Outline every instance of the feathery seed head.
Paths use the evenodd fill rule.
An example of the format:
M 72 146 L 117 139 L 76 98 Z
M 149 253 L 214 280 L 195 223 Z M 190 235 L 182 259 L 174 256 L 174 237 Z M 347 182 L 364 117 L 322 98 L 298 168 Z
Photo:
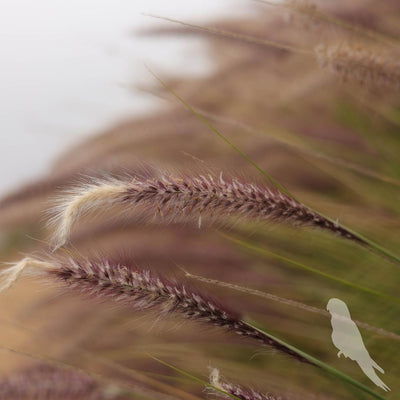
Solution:
M 103 400 L 115 398 L 107 393 L 89 376 L 79 372 L 68 369 L 63 369 L 48 365 L 37 365 L 14 374 L 6 378 L 0 382 L 0 399 L 5 400 L 21 400 L 32 399 L 51 400 L 55 399 L 72 400 Z
M 325 218 L 283 193 L 253 184 L 243 183 L 236 179 L 223 180 L 222 175 L 218 178 L 200 175 L 196 177 L 189 177 L 177 178 L 170 176 L 148 179 L 133 178 L 131 182 L 114 181 L 106 182 L 102 181 L 85 187 L 78 188 L 71 197 L 65 200 L 58 208 L 58 214 L 56 220 L 58 227 L 55 235 L 56 247 L 61 246 L 67 240 L 72 226 L 81 213 L 93 210 L 100 206 L 109 205 L 119 205 L 127 208 L 138 205 L 153 213 L 158 213 L 169 219 L 207 216 L 212 218 L 237 217 L 255 219 L 260 221 L 269 220 L 280 222 L 287 222 L 298 225 L 309 225 L 333 232 L 338 235 L 356 241 L 361 241 L 357 237 L 336 223 Z
M 198 292 L 182 284 L 157 276 L 152 275 L 149 271 L 132 270 L 121 264 L 111 264 L 107 262 L 94 262 L 87 260 L 80 261 L 69 259 L 64 261 L 56 260 L 50 263 L 40 261 L 32 259 L 24 259 L 14 267 L 20 274 L 27 269 L 37 270 L 61 282 L 70 288 L 97 299 L 109 299 L 123 304 L 137 310 L 144 310 L 158 308 L 162 314 L 178 314 L 188 319 L 202 322 L 222 328 L 270 347 L 304 362 L 308 362 L 305 358 L 278 341 L 243 321 L 237 313 Z
M 400 63 L 384 55 L 360 45 L 350 45 L 346 44 L 334 45 L 326 45 L 320 44 L 315 49 L 315 54 L 321 68 L 327 68 L 342 77 L 343 80 L 349 81 L 353 80 L 360 84 L 389 87 L 393 88 L 397 90 L 400 88 Z
M 219 370 L 215 368 L 211 368 L 210 377 L 209 375 L 210 384 L 216 388 L 238 398 L 242 400 L 284 400 L 281 396 L 277 397 L 273 395 L 261 393 L 252 389 L 245 388 L 235 384 L 223 381 L 221 379 Z M 218 391 L 211 388 L 213 394 L 226 399 L 231 399 L 231 397 Z

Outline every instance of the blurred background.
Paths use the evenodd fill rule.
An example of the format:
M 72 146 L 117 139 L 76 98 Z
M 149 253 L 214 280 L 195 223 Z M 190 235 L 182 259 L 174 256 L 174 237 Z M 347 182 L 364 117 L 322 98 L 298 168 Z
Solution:
M 400 171 L 400 71 L 400 6 L 397 0 L 290 1 L 274 3 L 255 1 L 88 1 L 0 1 L 0 37 L 2 60 L 0 67 L 1 136 L 0 157 L 0 259 L 6 263 L 28 256 L 50 257 L 53 229 L 46 223 L 55 198 L 88 175 L 93 177 L 137 175 L 156 178 L 166 172 L 229 174 L 265 186 L 271 186 L 267 179 L 173 96 L 147 71 L 145 64 L 258 165 L 305 204 L 363 234 L 395 255 L 392 261 L 355 243 L 322 231 L 279 224 L 230 219 L 216 226 L 205 218 L 200 227 L 190 221 L 166 222 L 163 218 L 145 219 L 138 207 L 124 214 L 112 209 L 76 223 L 67 248 L 51 254 L 51 258 L 66 254 L 111 259 L 185 281 L 181 267 L 196 275 L 245 287 L 245 292 L 187 279 L 188 283 L 220 301 L 264 329 L 342 371 L 388 399 L 397 399 L 400 388 L 399 264 L 394 260 L 399 257 Z M 203 385 L 149 357 L 149 353 L 207 382 L 211 365 L 230 381 L 289 399 L 367 399 L 372 397 L 319 369 L 299 363 L 233 335 L 172 317 L 163 318 L 112 304 L 88 301 L 73 293 L 60 294 L 58 286 L 28 277 L 0 295 L 0 398 L 69 398 L 60 382 L 82 382 L 82 392 L 69 394 L 74 400 L 90 398 L 86 392 L 93 389 L 94 398 L 200 399 L 208 397 Z M 331 340 L 331 324 L 324 311 L 332 296 L 347 302 L 353 318 L 364 322 L 361 332 L 371 356 L 386 372 L 382 379 L 392 390 L 388 395 L 378 390 L 351 359 L 339 358 Z M 211 27 L 221 32 L 212 33 L 143 15 L 150 13 Z M 249 293 L 252 288 L 283 299 L 281 303 Z M 45 381 L 50 390 L 45 397 L 37 382 Z M 17 386 L 30 395 L 9 396 Z M 292 307 L 291 301 L 300 302 L 307 307 Z
M 199 76 L 209 74 L 213 67 L 213 61 L 207 52 L 204 40 L 196 38 L 152 38 L 135 35 L 142 30 L 160 25 L 158 21 L 142 14 L 146 13 L 199 22 L 215 20 L 223 16 L 236 16 L 252 12 L 247 1 L 179 1 L 167 2 L 160 0 L 140 1 L 120 0 L 113 2 L 108 0 L 92 1 L 41 0 L 34 2 L 27 0 L 2 0 L 0 4 L 0 46 L 2 50 L 0 85 L 1 118 L 0 193 L 4 195 L 7 190 L 13 188 L 45 171 L 52 161 L 68 146 L 84 137 L 90 136 L 120 120 L 139 114 L 154 112 L 157 102 L 155 98 L 134 90 L 134 86 L 149 81 L 149 75 L 144 67 L 145 63 L 159 67 L 170 74 Z M 37 158 L 36 151 L 40 151 L 41 156 Z

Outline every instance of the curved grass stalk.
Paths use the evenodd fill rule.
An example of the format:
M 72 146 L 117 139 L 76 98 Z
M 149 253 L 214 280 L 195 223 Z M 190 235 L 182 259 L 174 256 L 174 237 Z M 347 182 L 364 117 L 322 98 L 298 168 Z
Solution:
M 312 18 L 316 18 L 320 20 L 343 28 L 352 32 L 354 32 L 369 39 L 377 41 L 381 43 L 393 46 L 398 47 L 400 46 L 399 40 L 389 37 L 385 35 L 362 27 L 358 25 L 352 24 L 347 22 L 342 19 L 335 17 L 314 7 L 313 7 L 311 12 L 310 8 L 293 5 L 293 1 L 285 1 L 278 3 L 265 0 L 252 0 L 255 2 L 271 6 L 281 7 L 307 15 L 308 15 Z
M 319 44 L 313 50 L 298 48 L 276 42 L 218 29 L 188 23 L 170 18 L 146 14 L 144 15 L 160 19 L 185 26 L 212 34 L 231 38 L 265 46 L 278 48 L 296 53 L 312 56 L 321 68 L 327 68 L 344 79 L 349 78 L 359 82 L 360 84 L 367 83 L 374 85 L 383 85 L 389 88 L 393 88 L 400 89 L 400 72 L 397 61 L 386 56 L 378 56 L 367 49 L 359 46 L 339 45 L 329 45 Z
M 198 30 L 212 34 L 230 38 L 254 44 L 281 49 L 297 53 L 306 54 L 313 54 L 313 52 L 309 50 L 305 49 L 301 49 L 296 47 L 273 41 L 271 41 L 233 32 L 228 31 L 210 27 L 207 27 L 189 23 L 174 19 L 145 13 L 143 15 L 154 18 L 163 20 L 169 22 L 175 23 L 186 27 Z
M 370 295 L 376 296 L 390 301 L 396 303 L 400 303 L 400 298 L 395 297 L 387 295 L 383 293 L 365 287 L 337 277 L 333 275 L 326 273 L 314 268 L 271 251 L 226 234 L 221 232 L 218 232 L 221 236 L 238 245 L 257 254 L 265 256 L 274 258 L 283 262 L 288 265 L 294 266 L 336 282 L 356 290 L 361 291 Z
M 238 397 L 242 400 L 285 400 L 280 396 L 276 396 L 270 393 L 266 394 L 257 391 L 253 389 L 247 388 L 228 382 L 221 380 L 219 370 L 215 368 L 210 368 L 211 370 L 210 376 L 209 378 L 210 382 L 214 387 L 218 388 Z M 226 396 L 221 396 L 221 393 L 217 392 L 216 393 L 215 389 L 213 394 L 219 395 L 221 397 L 226 398 Z
M 296 199 L 289 192 L 286 188 L 265 171 L 248 156 L 236 146 L 226 137 L 219 132 L 202 114 L 197 111 L 177 94 L 174 90 L 163 81 L 148 67 L 147 67 L 149 71 L 160 84 L 168 91 L 178 100 L 192 113 L 198 118 L 212 131 L 221 139 L 253 166 L 256 169 L 272 184 L 284 193 L 291 196 L 295 201 Z
M 96 355 L 90 353 L 89 356 L 97 361 L 118 371 L 125 374 L 131 378 L 142 383 L 162 391 L 178 398 L 189 400 L 203 400 L 196 395 L 187 392 L 175 386 L 161 381 L 157 379 L 153 378 L 142 372 L 140 372 L 132 368 L 124 366 L 107 359 L 104 359 L 103 357 Z
M 293 351 L 297 352 L 314 364 L 319 366 L 322 370 L 329 374 L 362 391 L 380 400 L 386 400 L 386 398 L 372 390 L 358 381 L 314 357 L 300 350 L 294 346 L 289 345 Z M 151 355 L 148 356 L 158 362 L 187 377 L 194 381 L 218 391 L 225 394 L 232 398 L 239 399 L 235 396 L 234 398 L 230 393 L 225 392 L 219 388 L 214 386 L 207 382 L 189 373 L 188 372 L 173 365 L 157 358 Z M 279 341 L 282 344 L 286 344 L 285 342 L 251 324 L 253 328 L 264 334 L 268 335 L 275 340 Z
M 273 134 L 264 131 L 260 131 L 251 126 L 233 119 L 222 117 L 213 113 L 208 112 L 204 110 L 196 109 L 196 110 L 205 117 L 211 118 L 215 120 L 244 130 L 249 133 L 256 134 L 266 134 L 274 140 L 289 148 L 314 158 L 322 160 L 333 165 L 338 166 L 363 176 L 396 186 L 400 187 L 400 181 L 394 178 L 369 169 L 361 165 L 339 158 L 331 156 L 316 150 L 311 149 L 304 144 L 293 143 L 288 139 L 284 139 L 281 135 Z
M 227 282 L 192 274 L 183 269 L 186 277 L 194 279 L 202 282 L 227 288 L 273 301 L 292 307 L 303 310 L 329 318 L 332 318 L 329 312 L 321 308 L 310 306 L 301 302 L 285 298 L 269 293 L 255 289 L 245 287 Z M 376 327 L 367 323 L 353 319 L 357 326 L 381 336 L 400 341 L 400 336 L 392 332 L 386 331 L 385 329 Z
M 347 94 L 353 98 L 358 102 L 381 117 L 383 119 L 391 124 L 396 125 L 394 126 L 400 127 L 400 119 L 398 118 L 393 117 L 388 111 L 381 109 L 383 108 L 376 107 L 376 105 L 370 105 L 372 104 L 361 97 L 355 94 L 351 91 L 347 91 L 349 92 Z
M 180 96 L 168 85 L 151 70 L 149 70 L 152 74 L 161 84 L 165 89 L 169 92 L 192 113 L 207 126 L 233 149 L 245 159 L 276 187 L 296 201 L 308 208 L 312 212 L 318 213 L 319 215 L 332 223 L 337 223 L 332 218 L 325 216 L 325 215 L 314 210 L 310 207 L 302 203 L 298 200 L 285 188 L 271 176 L 266 172 L 255 162 L 235 145 L 225 136 L 207 119 L 198 112 Z M 400 257 L 395 254 L 386 248 L 352 229 L 349 228 L 343 224 L 337 224 L 341 227 L 359 239 L 359 244 L 366 249 L 393 263 L 398 267 L 400 267 Z
M 128 181 L 109 180 L 81 186 L 73 190 L 71 196 L 61 198 L 53 220 L 57 228 L 55 232 L 54 239 L 56 250 L 69 239 L 71 228 L 81 214 L 102 210 L 106 206 L 119 206 L 128 210 L 137 208 L 146 215 L 157 213 L 164 219 L 171 221 L 182 218 L 189 220 L 196 218 L 200 227 L 202 215 L 208 217 L 210 221 L 228 217 L 239 219 L 244 218 L 257 221 L 287 223 L 297 226 L 308 226 L 323 230 L 327 230 L 349 240 L 359 241 L 356 237 L 340 227 L 337 223 L 333 222 L 310 210 L 284 193 L 251 183 L 240 181 L 235 178 L 224 178 L 221 173 L 218 178 L 211 175 L 187 176 L 176 177 L 166 175 L 151 179 L 146 179 L 135 177 Z M 90 199 L 96 198 L 95 203 Z
M 336 369 L 303 351 L 292 345 L 287 345 L 294 351 L 296 351 L 300 354 L 310 362 L 318 366 L 323 370 L 328 373 L 357 388 L 364 392 L 369 394 L 374 397 L 381 400 L 386 400 L 386 398 L 379 394 L 374 391 L 358 381 L 352 378 L 346 374 Z M 249 323 L 253 328 L 259 331 L 269 335 L 272 339 L 281 342 L 281 344 L 286 343 L 280 339 L 274 336 L 267 333 L 253 324 Z
M 361 85 L 366 84 L 373 86 L 380 86 L 396 90 L 400 90 L 400 69 L 397 61 L 394 57 L 383 54 L 379 54 L 379 50 L 374 52 L 364 46 L 361 46 L 350 42 L 349 44 L 320 44 L 315 47 L 315 56 L 320 67 L 328 69 L 345 81 L 355 81 Z
M 208 382 L 193 375 L 184 370 L 177 367 L 158 358 L 150 354 L 148 354 L 149 357 L 161 364 L 188 378 L 195 382 L 199 383 L 203 385 L 208 388 L 210 388 L 233 399 L 237 400 L 241 400 L 240 398 L 230 393 L 229 393 L 222 389 L 213 385 Z
M 243 336 L 248 336 L 296 358 L 321 368 L 330 374 L 382 400 L 384 398 L 352 378 L 282 340 L 235 316 L 228 311 L 223 309 L 211 300 L 182 286 L 153 277 L 146 273 L 130 271 L 125 267 L 89 263 L 83 264 L 72 263 L 56 265 L 51 263 L 34 260 L 24 260 L 25 267 L 34 267 L 41 272 L 54 277 L 81 291 L 88 295 L 91 294 L 101 298 L 110 298 L 141 309 L 148 309 L 156 306 L 163 307 L 165 312 L 179 312 L 191 319 L 197 319 L 208 321 L 217 326 L 226 327 Z
M 126 306 L 136 311 L 153 310 L 157 309 L 159 316 L 164 316 L 170 314 L 177 315 L 189 320 L 219 328 L 226 332 L 230 332 L 240 336 L 260 345 L 268 347 L 299 361 L 308 362 L 291 350 L 287 351 L 286 347 L 276 343 L 267 336 L 264 336 L 250 328 L 239 314 L 202 293 L 175 281 L 170 281 L 162 277 L 150 273 L 150 271 L 132 270 L 121 264 L 111 264 L 107 262 L 80 261 L 72 259 L 61 261 L 46 262 L 34 259 L 26 258 L 5 271 L 4 279 L 10 286 L 15 280 L 10 282 L 6 275 L 14 276 L 13 269 L 32 274 L 39 274 L 63 284 L 68 289 L 77 291 L 100 300 L 108 299 Z

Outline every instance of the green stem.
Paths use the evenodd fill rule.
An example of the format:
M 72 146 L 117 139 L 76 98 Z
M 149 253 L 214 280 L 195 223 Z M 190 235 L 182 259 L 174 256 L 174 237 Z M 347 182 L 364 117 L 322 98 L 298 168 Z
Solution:
M 311 363 L 319 367 L 327 372 L 332 375 L 334 375 L 353 386 L 365 392 L 378 399 L 382 400 L 386 400 L 386 398 L 379 394 L 375 392 L 360 382 L 354 379 L 342 372 L 336 369 L 303 351 L 268 333 L 253 325 L 248 322 L 245 322 L 254 329 L 265 335 L 269 337 L 273 340 L 295 352 L 301 356 L 306 359 Z
M 147 67 L 149 71 L 159 83 L 175 97 L 191 112 L 196 116 L 219 137 L 224 141 L 239 154 L 252 165 L 277 188 L 300 204 L 308 208 L 312 212 L 314 212 L 334 223 L 336 222 L 331 218 L 327 217 L 301 202 L 283 186 L 265 171 L 239 148 L 235 145 L 226 137 L 214 127 L 212 123 L 196 110 L 182 98 L 169 86 L 162 80 L 148 67 Z M 355 231 L 350 229 L 343 225 L 339 224 L 340 227 L 347 230 L 358 239 L 365 244 L 364 248 L 372 251 L 386 259 L 396 263 L 400 267 L 400 257 L 396 255 L 382 246 L 369 239 Z
M 355 284 L 351 282 L 326 273 L 319 270 L 296 261 L 281 255 L 239 239 L 221 232 L 218 232 L 221 236 L 235 243 L 256 253 L 272 257 L 291 265 L 292 265 L 321 276 L 360 291 L 389 300 L 396 303 L 400 303 L 400 298 L 395 297 L 387 295 L 383 293 L 375 291 L 366 287 Z
M 148 354 L 149 357 L 158 362 L 168 367 L 182 375 L 187 377 L 193 380 L 194 381 L 221 393 L 235 400 L 241 400 L 240 398 L 225 391 L 212 385 L 208 382 L 201 379 L 181 369 L 160 359 L 150 354 Z

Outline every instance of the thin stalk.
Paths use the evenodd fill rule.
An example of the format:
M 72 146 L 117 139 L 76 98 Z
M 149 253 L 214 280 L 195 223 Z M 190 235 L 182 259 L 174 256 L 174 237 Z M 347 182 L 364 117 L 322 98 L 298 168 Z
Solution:
M 316 18 L 322 21 L 341 27 L 345 29 L 356 33 L 367 38 L 392 46 L 399 47 L 400 45 L 399 41 L 397 39 L 391 38 L 383 34 L 373 31 L 367 29 L 357 25 L 349 23 L 343 20 L 333 16 L 325 12 L 319 10 L 313 9 L 312 18 Z M 293 7 L 290 3 L 290 1 L 285 1 L 281 3 L 277 3 L 265 0 L 252 0 L 255 2 L 271 6 L 283 7 L 300 13 L 307 14 L 307 10 L 297 7 Z
M 306 359 L 311 363 L 319 367 L 330 374 L 335 376 L 343 381 L 376 398 L 382 400 L 386 400 L 386 398 L 379 394 L 374 391 L 358 381 L 352 378 L 346 374 L 338 370 L 314 357 L 292 345 L 288 344 L 284 341 L 266 332 L 254 325 L 248 322 L 248 324 L 261 333 L 268 335 L 271 339 L 286 345 L 294 351 Z
M 118 371 L 127 375 L 132 379 L 145 385 L 149 385 L 151 387 L 178 398 L 189 400 L 202 400 L 197 396 L 193 395 L 171 385 L 152 378 L 138 371 L 119 364 L 114 361 L 93 353 L 79 346 L 75 348 L 81 359 L 82 356 L 90 361 L 94 361 L 98 364 L 104 365 L 114 371 Z M 36 355 L 7 347 L 0 347 L 0 349 L 41 361 L 49 363 L 49 364 L 66 368 L 70 368 L 88 374 L 88 372 L 78 367 L 63 361 L 45 356 Z M 22 322 L 8 321 L 7 322 L 21 329 L 29 335 L 34 335 L 36 340 L 43 342 L 47 342 L 49 333 L 48 331 L 46 338 L 41 333 L 34 329 L 26 326 Z M 90 374 L 95 376 L 102 382 L 109 382 L 115 385 L 115 382 L 97 374 Z M 124 387 L 124 389 L 129 391 L 129 396 L 135 397 L 138 393 L 131 388 Z M 139 390 L 140 388 L 135 389 Z
M 274 258 L 284 262 L 285 264 L 294 266 L 315 274 L 319 275 L 323 277 L 352 288 L 366 293 L 372 295 L 389 300 L 396 303 L 400 303 L 400 298 L 395 297 L 384 294 L 365 287 L 337 277 L 326 273 L 314 268 L 271 251 L 239 239 L 221 232 L 218 232 L 221 236 L 255 253 Z
M 178 100 L 192 113 L 196 116 L 234 150 L 250 163 L 254 167 L 276 187 L 287 195 L 291 197 L 296 201 L 308 208 L 312 212 L 318 213 L 322 217 L 335 224 L 335 220 L 317 211 L 301 202 L 276 180 L 266 172 L 248 156 L 243 152 L 218 130 L 211 122 L 198 112 L 181 97 L 149 68 L 148 67 L 150 73 L 154 76 L 157 81 Z M 400 257 L 384 247 L 342 224 L 337 224 L 342 228 L 358 239 L 361 246 L 385 259 L 394 263 L 400 268 Z
M 166 17 L 159 16 L 145 13 L 142 15 L 178 24 L 187 27 L 209 33 L 214 35 L 218 35 L 239 40 L 259 45 L 277 48 L 297 53 L 306 54 L 313 54 L 313 52 L 309 50 L 305 49 L 301 49 L 296 47 L 273 41 L 258 38 L 247 35 L 237 33 L 219 29 L 211 27 L 207 27 L 189 23 L 174 19 Z
M 182 268 L 186 277 L 200 281 L 209 284 L 215 285 L 262 298 L 277 302 L 282 304 L 329 318 L 332 316 L 327 310 L 305 304 L 301 302 L 286 298 L 281 297 L 270 293 L 250 288 L 227 282 L 192 274 Z M 400 341 L 400 336 L 394 333 L 381 328 L 376 327 L 364 322 L 356 320 L 353 320 L 355 324 L 359 327 L 384 337 L 390 338 L 394 340 Z
M 400 181 L 390 176 L 385 175 L 367 168 L 361 165 L 317 151 L 308 147 L 308 145 L 302 143 L 300 144 L 292 142 L 288 139 L 283 138 L 281 134 L 273 134 L 269 132 L 259 130 L 253 127 L 239 121 L 217 115 L 203 110 L 195 109 L 205 117 L 208 117 L 220 122 L 243 129 L 249 133 L 257 135 L 264 134 L 288 148 L 312 157 L 343 168 L 353 172 L 375 180 L 394 185 L 400 187 Z M 372 106 L 371 109 L 376 111 Z
M 205 386 L 225 395 L 235 400 L 241 400 L 240 398 L 221 389 L 212 385 L 208 382 L 197 377 L 191 374 L 186 371 L 166 362 L 150 354 L 148 354 L 149 357 L 161 364 L 190 379 Z

